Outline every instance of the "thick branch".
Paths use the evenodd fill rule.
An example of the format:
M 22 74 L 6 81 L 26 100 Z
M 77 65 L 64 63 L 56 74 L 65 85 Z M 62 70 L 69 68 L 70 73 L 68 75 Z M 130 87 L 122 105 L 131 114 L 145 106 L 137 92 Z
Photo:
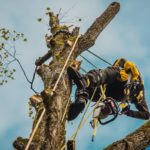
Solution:
M 135 131 L 134 132 L 123 139 L 116 142 L 112 144 L 103 150 L 143 150 L 149 146 L 150 146 L 150 121 L 148 121 L 148 122 Z
M 83 36 L 82 35 L 79 41 L 79 48 L 80 52 L 78 53 L 80 53 L 94 45 L 94 44 L 96 40 L 99 35 L 103 30 L 115 16 L 118 12 L 120 8 L 120 4 L 117 2 L 113 2 L 113 3 L 109 5 L 109 7 L 105 10 L 103 14 L 97 18 L 87 31 Z

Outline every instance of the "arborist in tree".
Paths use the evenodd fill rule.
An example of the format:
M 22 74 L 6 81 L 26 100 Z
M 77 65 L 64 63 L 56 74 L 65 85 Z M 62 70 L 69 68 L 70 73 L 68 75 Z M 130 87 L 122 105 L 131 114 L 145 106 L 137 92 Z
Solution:
M 115 101 L 119 102 L 126 101 L 126 99 L 129 103 L 134 104 L 137 110 L 131 110 L 128 104 L 124 109 L 122 109 L 121 113 L 134 118 L 142 119 L 146 120 L 150 118 L 150 114 L 148 108 L 145 98 L 144 91 L 144 83 L 141 77 L 141 75 L 139 71 L 134 63 L 126 60 L 123 58 L 119 58 L 121 59 L 116 60 L 113 66 L 108 67 L 105 69 L 92 70 L 88 72 L 88 73 L 84 75 L 79 73 L 78 69 L 76 69 L 72 66 L 68 67 L 68 75 L 71 81 L 71 82 L 75 83 L 77 87 L 75 95 L 75 102 L 73 102 L 70 106 L 68 116 L 68 120 L 70 121 L 76 118 L 83 110 L 89 98 L 90 100 L 94 91 L 95 87 L 100 87 L 100 85 L 102 85 L 106 84 L 106 97 L 110 97 L 114 99 Z M 102 93 L 101 94 L 100 88 L 97 88 L 97 89 L 92 100 L 92 101 L 97 102 L 100 97 Z M 127 84 L 128 78 L 129 80 L 129 75 L 131 75 L 131 80 L 130 84 Z M 128 95 L 128 99 L 127 97 L 126 95 Z

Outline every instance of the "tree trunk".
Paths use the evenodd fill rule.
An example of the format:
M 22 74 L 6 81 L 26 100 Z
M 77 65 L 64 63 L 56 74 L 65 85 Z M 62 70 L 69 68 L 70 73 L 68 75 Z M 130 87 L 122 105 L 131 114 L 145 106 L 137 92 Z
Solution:
M 149 121 L 146 123 L 138 129 L 123 139 L 119 140 L 120 141 L 115 142 L 103 150 L 145 150 L 149 145 L 150 147 L 150 121 Z
M 66 132 L 65 129 L 65 125 L 67 117 L 66 116 L 62 122 L 62 118 L 70 96 L 71 92 L 71 86 L 67 75 L 66 68 L 63 75 L 61 79 L 53 96 L 50 95 L 51 92 L 60 73 L 63 67 L 64 63 L 68 56 L 72 47 L 70 43 L 74 43 L 76 38 L 79 33 L 79 29 L 75 28 L 71 33 L 66 26 L 60 26 L 58 18 L 52 12 L 48 13 L 50 20 L 50 24 L 52 35 L 48 37 L 48 42 L 53 59 L 49 66 L 45 65 L 41 65 L 38 70 L 38 73 L 41 77 L 44 83 L 44 89 L 41 93 L 42 99 L 43 97 L 43 102 L 37 110 L 37 116 L 34 121 L 33 128 L 37 122 L 44 105 L 46 111 L 31 143 L 29 149 L 42 150 L 60 150 L 65 143 L 65 136 Z M 87 49 L 94 45 L 95 41 L 99 35 L 106 26 L 113 18 L 118 12 L 120 7 L 119 3 L 115 2 L 109 6 L 101 16 L 97 18 L 84 35 L 80 37 L 77 43 L 73 53 L 69 61 L 68 65 L 74 60 L 76 59 L 78 55 Z M 17 149 L 24 149 L 28 139 L 17 138 L 17 139 L 14 143 L 14 147 Z

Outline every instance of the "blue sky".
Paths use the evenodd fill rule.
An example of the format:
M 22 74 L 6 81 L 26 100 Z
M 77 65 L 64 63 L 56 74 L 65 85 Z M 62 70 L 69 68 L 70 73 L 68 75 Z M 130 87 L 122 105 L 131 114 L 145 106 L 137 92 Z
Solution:
M 104 10 L 113 0 L 43 0 L 30 1 L 28 0 L 0 0 L 0 27 L 5 27 L 13 30 L 14 29 L 25 34 L 28 39 L 27 43 L 21 43 L 17 44 L 17 56 L 22 63 L 29 77 L 32 78 L 34 67 L 34 63 L 37 58 L 47 52 L 45 44 L 44 36 L 47 31 L 47 26 L 44 24 L 37 23 L 37 18 L 44 16 L 45 9 L 49 7 L 57 13 L 61 7 L 62 9 L 62 15 L 70 8 L 71 8 L 69 12 L 62 20 L 62 22 L 70 22 L 79 18 L 81 18 L 83 22 L 77 22 L 73 24 L 81 28 L 80 32 L 83 34 L 91 24 Z M 124 57 L 135 62 L 139 68 L 145 81 L 146 96 L 149 107 L 150 105 L 150 100 L 148 99 L 150 96 L 149 90 L 150 84 L 149 78 L 150 74 L 149 64 L 150 50 L 150 28 L 149 30 L 150 22 L 149 16 L 150 12 L 150 1 L 148 0 L 140 1 L 142 0 L 120 0 L 121 5 L 121 9 L 117 16 L 114 19 L 101 34 L 94 45 L 91 50 L 99 55 L 112 62 L 119 57 Z M 12 150 L 12 143 L 17 136 L 27 137 L 31 131 L 32 120 L 28 116 L 28 99 L 33 93 L 30 88 L 18 66 L 14 64 L 17 69 L 14 81 L 10 81 L 7 85 L 0 87 L 0 117 L 1 121 L 0 126 L 0 150 Z M 102 149 L 107 145 L 123 137 L 145 122 L 124 116 L 120 116 L 116 121 L 106 126 L 99 126 L 98 132 L 94 143 L 91 143 L 91 138 L 92 130 L 88 122 L 79 133 L 77 139 L 77 150 L 91 150 Z M 73 126 L 70 122 L 67 126 L 67 137 L 70 137 L 77 125 L 81 117 L 81 116 L 73 122 Z M 97 60 L 85 51 L 84 56 L 85 56 L 99 67 L 104 69 L 107 65 Z M 43 89 L 43 84 L 38 76 L 36 79 L 35 88 L 39 91 Z M 84 61 L 82 65 L 87 71 L 93 68 Z M 80 56 L 78 59 L 81 60 Z

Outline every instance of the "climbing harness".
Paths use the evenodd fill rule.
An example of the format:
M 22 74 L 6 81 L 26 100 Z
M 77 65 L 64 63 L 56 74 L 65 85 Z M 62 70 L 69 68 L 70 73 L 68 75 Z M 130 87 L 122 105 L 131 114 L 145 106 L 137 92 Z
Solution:
M 78 35 L 75 41 L 69 54 L 62 69 L 60 74 L 54 86 L 50 95 L 52 96 L 57 87 L 60 80 L 66 67 L 71 56 L 74 50 L 80 36 L 81 35 Z M 37 130 L 42 119 L 44 115 L 46 110 L 44 109 L 46 108 L 44 108 L 41 114 L 39 119 L 38 120 L 36 125 L 35 128 L 34 128 L 30 138 L 29 139 L 29 140 L 26 146 L 25 150 L 28 150 L 34 136 Z

